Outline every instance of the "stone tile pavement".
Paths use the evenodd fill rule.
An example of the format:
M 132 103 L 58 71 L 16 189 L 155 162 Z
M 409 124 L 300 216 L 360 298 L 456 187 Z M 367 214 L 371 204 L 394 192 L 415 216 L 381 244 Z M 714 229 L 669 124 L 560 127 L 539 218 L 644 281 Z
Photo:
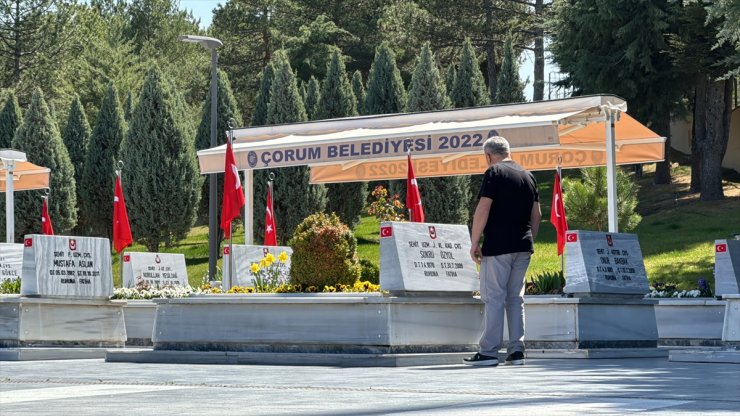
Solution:
M 530 359 L 525 366 L 506 366 L 475 368 L 458 365 L 394 368 L 357 368 L 293 366 L 156 364 L 106 363 L 101 359 L 80 360 L 0 362 L 0 415 L 147 415 L 522 415 L 587 415 L 649 413 L 662 415 L 689 414 L 740 414 L 740 365 L 682 363 L 670 362 L 665 358 L 640 359 Z

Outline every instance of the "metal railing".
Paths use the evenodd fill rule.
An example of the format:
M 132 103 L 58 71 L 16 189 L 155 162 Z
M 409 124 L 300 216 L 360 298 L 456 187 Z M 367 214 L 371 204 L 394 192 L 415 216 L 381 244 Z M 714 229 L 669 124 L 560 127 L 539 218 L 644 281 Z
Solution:
M 564 87 L 556 84 L 563 80 L 568 76 L 559 72 L 550 72 L 548 75 L 548 80 L 547 84 L 548 88 L 548 100 L 555 99 L 567 98 L 571 97 L 573 92 L 573 88 L 569 87 Z

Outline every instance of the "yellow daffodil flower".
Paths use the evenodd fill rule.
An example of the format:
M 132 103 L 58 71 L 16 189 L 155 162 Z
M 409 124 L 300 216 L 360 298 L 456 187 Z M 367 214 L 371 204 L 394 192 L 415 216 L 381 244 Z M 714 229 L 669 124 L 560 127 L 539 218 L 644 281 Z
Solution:
M 288 256 L 287 252 L 284 251 L 279 254 L 278 258 L 280 262 L 284 263 L 288 260 Z
M 252 263 L 250 268 L 252 273 L 258 273 L 260 270 L 260 266 L 256 263 Z

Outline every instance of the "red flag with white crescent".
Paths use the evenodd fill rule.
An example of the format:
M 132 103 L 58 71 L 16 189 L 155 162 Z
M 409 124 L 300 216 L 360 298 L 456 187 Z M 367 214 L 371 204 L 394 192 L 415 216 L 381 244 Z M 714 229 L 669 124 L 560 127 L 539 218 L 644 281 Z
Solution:
M 116 252 L 119 253 L 125 248 L 133 243 L 133 239 L 123 193 L 120 175 L 117 175 L 115 184 L 113 214 L 113 245 Z
M 43 198 L 41 222 L 42 222 L 42 234 L 47 235 L 54 235 L 54 232 L 50 216 L 48 211 L 47 198 Z
M 245 204 L 245 198 L 234 156 L 232 149 L 231 143 L 227 141 L 227 145 L 225 157 L 225 170 L 221 220 L 221 227 L 224 231 L 225 238 L 230 238 L 230 225 L 232 220 L 239 217 L 241 213 L 241 209 Z
M 567 220 L 562 197 L 562 191 L 560 179 L 560 175 L 556 172 L 553 188 L 553 193 L 550 216 L 550 221 L 556 229 L 557 241 L 558 255 L 562 255 L 563 253 L 566 240 L 565 234 L 568 229 Z
M 406 206 L 410 213 L 410 222 L 425 222 L 424 213 L 417 181 L 415 176 L 411 159 L 409 153 L 408 158 L 408 168 L 407 185 Z
M 271 184 L 268 188 L 266 204 L 265 228 L 264 245 L 269 246 L 277 246 L 276 229 L 276 224 L 274 216 L 272 193 L 272 188 Z

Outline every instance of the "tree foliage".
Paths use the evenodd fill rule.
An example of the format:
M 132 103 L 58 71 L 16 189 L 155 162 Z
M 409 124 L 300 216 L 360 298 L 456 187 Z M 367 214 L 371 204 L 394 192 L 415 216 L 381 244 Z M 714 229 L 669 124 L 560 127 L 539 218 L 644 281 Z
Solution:
M 514 50 L 512 37 L 510 34 L 506 39 L 504 47 L 504 53 L 500 70 L 498 75 L 497 84 L 497 90 L 496 99 L 498 103 L 516 103 L 526 101 L 523 90 L 524 86 L 519 77 L 519 66 L 517 60 L 517 55 Z
M 12 92 L 8 92 L 7 96 L 0 112 L 0 148 L 10 148 L 15 133 L 22 121 L 22 113 L 16 97 Z
M 357 116 L 356 99 L 347 75 L 343 59 L 339 52 L 335 51 L 332 55 L 326 71 L 327 75 L 322 85 L 317 114 L 313 119 L 327 119 Z M 327 192 L 327 203 L 326 212 L 337 214 L 341 222 L 352 228 L 359 222 L 367 197 L 367 183 L 363 182 L 331 184 L 326 186 Z
M 74 169 L 56 123 L 52 118 L 42 92 L 37 88 L 33 94 L 31 104 L 25 114 L 22 125 L 18 128 L 12 144 L 13 148 L 26 153 L 27 161 L 50 169 L 50 194 L 48 206 L 55 230 L 59 234 L 67 234 L 76 224 L 77 220 Z M 41 233 L 41 191 L 26 191 L 16 194 L 15 205 L 15 229 L 16 241 L 21 241 L 25 234 Z
M 112 84 L 108 86 L 107 93 L 102 101 L 96 123 L 91 135 L 81 177 L 80 192 L 81 197 L 80 210 L 83 219 L 82 224 L 90 235 L 100 237 L 112 237 L 112 217 L 115 177 L 121 144 L 124 138 L 125 125 L 116 88 Z
M 404 85 L 398 68 L 396 65 L 395 55 L 388 44 L 384 43 L 378 47 L 369 75 L 366 94 L 365 109 L 365 114 L 371 115 L 378 114 L 398 113 L 404 110 L 406 102 L 406 94 Z
M 475 50 L 469 38 L 466 38 L 463 47 L 455 75 L 453 88 L 450 94 L 454 107 L 458 108 L 485 105 L 490 103 L 489 95 L 486 89 L 485 82 L 478 61 Z
M 277 169 L 271 172 L 275 174 L 273 193 L 273 205 L 277 228 L 278 243 L 286 243 L 299 223 L 310 214 L 323 211 L 326 205 L 326 191 L 323 185 L 309 185 L 310 173 L 307 166 L 296 166 Z M 271 89 L 267 125 L 302 122 L 307 121 L 306 112 L 299 94 L 295 75 L 290 65 L 287 55 L 284 51 L 278 51 L 272 56 L 275 73 Z M 255 193 L 255 236 L 259 242 L 264 235 L 265 201 L 269 169 L 256 170 L 254 175 Z
M 267 112 L 270 99 L 270 92 L 274 74 L 274 68 L 272 63 L 268 63 L 261 72 L 260 77 L 260 86 L 250 124 L 252 126 L 261 126 L 267 124 Z
M 608 230 L 607 186 L 606 167 L 581 169 L 581 179 L 564 179 L 563 184 L 564 193 L 563 197 L 568 219 L 569 228 L 602 231 Z M 636 211 L 638 200 L 637 195 L 638 187 L 630 176 L 617 168 L 617 205 L 618 227 L 620 232 L 628 232 L 636 228 L 642 218 Z
M 309 119 L 314 119 L 317 112 L 320 99 L 321 92 L 321 88 L 320 83 L 315 77 L 311 76 L 308 83 L 305 102 L 305 106 L 308 118 Z
M 243 126 L 243 122 L 227 74 L 219 69 L 217 77 L 217 102 L 216 141 L 216 145 L 221 145 L 226 143 L 227 135 L 229 128 L 229 120 L 232 119 L 237 123 L 233 127 Z M 202 106 L 201 119 L 197 129 L 195 141 L 196 150 L 206 149 L 211 147 L 210 127 L 211 127 L 211 94 L 208 94 L 205 101 Z M 204 180 L 203 182 L 198 213 L 198 219 L 200 223 L 208 223 L 209 207 L 209 180 Z M 223 177 L 219 176 L 217 183 L 218 201 L 222 201 L 223 189 Z M 217 224 L 220 224 L 220 211 L 217 210 L 218 220 Z
M 352 89 L 356 100 L 357 106 L 357 110 L 359 114 L 363 114 L 363 112 L 366 94 L 365 88 L 363 82 L 362 75 L 358 69 L 353 74 L 351 82 L 352 84 Z
M 84 168 L 87 156 L 91 130 L 85 114 L 84 109 L 77 95 L 75 95 L 72 102 L 68 115 L 67 122 L 62 133 L 62 138 L 67 150 L 74 169 L 74 174 L 76 186 L 76 197 L 78 205 L 81 204 L 82 198 L 81 190 L 82 186 L 82 177 L 84 173 Z
M 189 231 L 195 219 L 201 191 L 201 179 L 195 155 L 194 133 L 187 123 L 179 94 L 158 69 L 152 67 L 147 75 L 127 133 L 122 145 L 121 155 L 125 165 L 123 177 L 133 236 L 151 251 L 156 251 L 162 243 L 166 245 L 183 238 Z

